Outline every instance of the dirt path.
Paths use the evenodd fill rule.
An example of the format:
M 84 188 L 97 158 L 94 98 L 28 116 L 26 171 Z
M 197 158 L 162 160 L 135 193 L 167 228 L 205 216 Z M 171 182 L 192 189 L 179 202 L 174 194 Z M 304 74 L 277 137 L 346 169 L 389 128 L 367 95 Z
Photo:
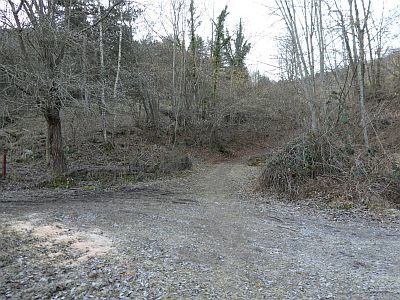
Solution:
M 400 227 L 398 223 L 379 223 L 366 219 L 351 217 L 336 218 L 328 214 L 265 198 L 250 193 L 252 180 L 256 177 L 258 169 L 237 163 L 223 163 L 211 166 L 203 166 L 187 177 L 142 184 L 113 191 L 87 192 L 77 190 L 8 192 L 0 197 L 1 237 L 0 256 L 0 298 L 89 298 L 135 298 L 152 299 L 194 298 L 255 299 L 400 299 Z

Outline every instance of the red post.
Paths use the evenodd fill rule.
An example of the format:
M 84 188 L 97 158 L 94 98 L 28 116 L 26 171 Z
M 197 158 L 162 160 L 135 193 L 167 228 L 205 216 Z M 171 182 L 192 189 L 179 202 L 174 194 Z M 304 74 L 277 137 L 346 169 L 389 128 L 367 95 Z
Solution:
M 3 154 L 2 170 L 2 174 L 3 178 L 6 178 L 7 172 L 7 149 L 5 148 L 4 147 Z

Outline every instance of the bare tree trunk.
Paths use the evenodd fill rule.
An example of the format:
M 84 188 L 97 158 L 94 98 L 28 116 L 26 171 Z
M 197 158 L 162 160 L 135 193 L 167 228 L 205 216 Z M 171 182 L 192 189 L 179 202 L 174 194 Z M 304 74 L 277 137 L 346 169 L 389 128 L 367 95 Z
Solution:
M 374 71 L 375 67 L 375 61 L 374 59 L 372 46 L 373 46 L 369 27 L 367 26 L 365 30 L 366 31 L 367 41 L 368 50 L 369 58 L 369 65 L 367 64 L 366 68 L 366 72 L 369 84 L 370 84 L 373 91 L 375 91 L 376 90 L 375 85 Z
M 100 57 L 101 87 L 101 102 L 100 104 L 101 108 L 102 126 L 103 134 L 103 138 L 104 142 L 107 142 L 107 134 L 106 113 L 105 88 L 105 76 L 104 55 L 103 33 L 103 24 L 102 20 L 100 20 L 99 25 L 99 41 Z M 98 0 L 98 14 L 100 19 L 102 18 L 101 9 L 101 4 L 100 0 Z
M 343 14 L 338 6 L 337 2 L 335 2 L 336 7 L 336 11 L 338 14 L 340 18 L 340 25 L 342 33 L 342 37 L 344 45 L 345 50 L 347 57 L 344 57 L 344 58 L 346 62 L 348 61 L 352 70 L 355 70 L 356 68 L 354 60 L 352 53 L 349 37 L 348 35 L 344 17 Z
M 82 87 L 81 89 L 83 93 L 83 101 L 84 113 L 88 113 L 90 108 L 89 105 L 89 95 L 87 85 L 87 67 L 88 63 L 87 56 L 87 38 L 86 33 L 83 38 L 83 44 L 82 63 L 82 79 L 83 77 L 82 83 Z
M 184 8 L 184 2 L 181 0 L 172 0 L 172 14 L 173 36 L 173 46 L 172 69 L 172 92 L 175 120 L 173 137 L 172 141 L 174 145 L 176 143 L 179 118 L 180 116 L 180 107 L 182 100 L 182 75 L 179 83 L 179 94 L 177 91 L 177 43 L 179 38 L 180 30 L 180 24 L 182 16 L 181 15 Z
M 362 126 L 364 144 L 366 149 L 369 150 L 370 148 L 368 132 L 368 123 L 367 121 L 368 117 L 366 108 L 365 103 L 365 51 L 364 36 L 368 18 L 370 11 L 370 0 L 367 11 L 365 9 L 364 0 L 362 0 L 363 12 L 364 17 L 363 24 L 361 24 L 360 16 L 357 3 L 358 0 L 349 0 L 349 5 L 354 4 L 355 21 L 354 23 L 354 19 L 352 7 L 350 9 L 350 16 L 352 24 L 353 32 L 356 30 L 358 35 L 357 42 L 358 40 L 358 54 L 357 75 L 357 79 L 359 87 L 359 97 L 361 120 L 361 128 Z M 357 47 L 354 33 L 354 50 L 357 54 Z
M 54 175 L 59 176 L 67 171 L 67 166 L 66 161 L 63 150 L 61 121 L 59 109 L 55 108 L 49 108 L 44 112 L 44 116 L 46 120 L 47 124 L 48 132 L 48 147 L 49 159 L 50 167 Z
M 363 130 L 363 134 L 364 144 L 366 149 L 369 150 L 370 148 L 368 133 L 368 126 L 367 117 L 368 119 L 365 103 L 365 64 L 364 59 L 360 58 L 365 56 L 364 55 L 364 43 L 360 41 L 360 55 L 358 68 L 357 72 L 357 76 L 359 84 L 359 99 L 360 103 L 361 121 L 361 125 Z
M 88 113 L 90 109 L 89 104 L 89 94 L 87 86 L 87 70 L 89 63 L 88 65 L 87 47 L 88 45 L 87 36 L 86 32 L 83 33 L 82 50 L 82 73 L 81 96 L 82 103 L 83 109 L 86 114 Z M 86 14 L 86 1 L 83 1 L 82 6 L 82 18 L 84 21 L 85 24 L 87 19 Z
M 189 15 L 189 42 L 190 40 L 189 49 L 189 55 L 188 60 L 189 64 L 189 71 L 191 100 L 187 101 L 192 105 L 190 105 L 191 111 L 191 117 L 194 119 L 199 117 L 199 113 L 201 110 L 200 106 L 197 102 L 198 69 L 197 60 L 197 56 L 198 46 L 196 32 L 198 26 L 196 23 L 197 18 L 195 12 L 194 0 L 190 0 Z
M 177 55 L 176 52 L 176 48 L 177 32 L 176 34 L 177 28 L 174 26 L 178 26 L 174 23 L 173 51 L 172 66 L 172 94 L 173 100 L 174 114 L 175 118 L 174 131 L 172 143 L 175 144 L 176 142 L 176 136 L 178 124 L 178 117 L 179 111 L 178 106 L 178 102 L 176 90 L 176 59 Z M 174 16 L 174 22 L 177 21 L 175 20 L 176 16 Z
M 117 69 L 116 76 L 114 84 L 114 88 L 113 95 L 114 101 L 116 100 L 117 96 L 117 88 L 119 80 L 120 74 L 121 65 L 122 47 L 122 32 L 123 12 L 121 7 L 120 14 L 120 20 L 119 33 L 118 52 Z
M 327 109 L 326 105 L 327 101 L 327 96 L 325 82 L 325 35 L 323 25 L 322 1 L 323 0 L 317 0 L 315 9 L 316 9 L 317 36 L 318 37 L 319 57 L 320 67 L 319 74 L 320 74 L 319 79 L 319 87 L 320 96 L 322 100 L 322 117 L 324 121 L 322 125 L 324 127 L 327 116 Z
M 311 120 L 311 130 L 316 133 L 319 129 L 318 118 L 318 114 L 315 89 L 314 59 L 313 38 L 315 28 L 314 16 L 315 12 L 313 4 L 310 11 L 311 15 L 310 20 L 311 24 L 308 23 L 307 11 L 308 7 L 304 1 L 304 19 L 305 24 L 302 28 L 306 37 L 305 40 L 307 49 L 307 53 L 304 52 L 297 23 L 298 21 L 296 14 L 296 8 L 293 0 L 276 0 L 276 2 L 284 20 L 292 41 L 296 59 L 297 70 L 301 78 L 307 103 L 310 110 Z
M 123 25 L 122 27 L 123 17 L 123 11 L 121 6 L 120 11 L 120 17 L 119 34 L 118 49 L 117 68 L 113 91 L 114 109 L 113 116 L 112 137 L 111 135 L 112 144 L 114 144 L 115 133 L 117 116 L 115 107 L 117 100 L 117 91 L 120 75 L 121 66 L 122 46 L 122 31 Z
M 377 97 L 379 92 L 382 88 L 381 83 L 381 79 L 382 73 L 381 75 L 382 59 L 382 36 L 385 31 L 383 27 L 383 16 L 380 22 L 379 27 L 375 24 L 374 20 L 372 19 L 373 24 L 377 31 L 373 36 L 375 37 L 371 37 L 370 28 L 369 26 L 366 27 L 366 31 L 368 44 L 369 56 L 370 61 L 369 64 L 369 68 L 367 68 L 368 79 L 375 97 Z M 374 57 L 373 40 L 374 38 L 376 41 L 376 46 L 375 55 Z
M 190 111 L 191 103 L 190 99 L 187 95 L 186 74 L 186 67 L 187 65 L 186 50 L 185 31 L 183 31 L 182 36 L 182 50 L 181 71 L 181 81 L 180 92 L 181 98 L 184 102 L 185 104 L 184 117 L 185 118 L 184 122 L 186 122 L 186 118 L 188 117 L 188 112 Z

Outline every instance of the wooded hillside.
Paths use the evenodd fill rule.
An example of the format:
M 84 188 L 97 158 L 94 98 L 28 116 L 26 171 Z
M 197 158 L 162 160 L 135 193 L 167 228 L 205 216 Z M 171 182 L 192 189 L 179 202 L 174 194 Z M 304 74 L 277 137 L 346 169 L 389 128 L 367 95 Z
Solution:
M 363 0 L 336 1 L 309 0 L 299 3 L 293 0 L 276 0 L 274 11 L 285 23 L 286 35 L 279 38 L 279 77 L 271 79 L 247 68 L 246 61 L 252 46 L 242 20 L 238 19 L 236 28 L 226 28 L 226 19 L 230 17 L 228 5 L 212 20 L 213 34 L 211 40 L 206 40 L 198 30 L 201 17 L 196 0 L 170 0 L 171 13 L 165 13 L 170 32 L 167 36 L 151 35 L 144 39 L 136 38 L 141 25 L 137 22 L 145 8 L 132 1 L 117 0 L 108 2 L 75 0 L 69 1 L 9 0 L 1 8 L 0 47 L 0 115 L 1 119 L 0 146 L 9 149 L 10 178 L 19 181 L 43 176 L 49 170 L 55 178 L 100 173 L 117 174 L 127 177 L 158 173 L 163 174 L 192 164 L 187 152 L 200 157 L 218 155 L 225 157 L 257 154 L 255 161 L 267 162 L 260 178 L 260 186 L 295 195 L 308 194 L 325 188 L 318 183 L 336 187 L 333 197 L 367 202 L 377 198 L 398 202 L 400 198 L 400 126 L 400 52 L 392 46 L 387 34 L 399 19 L 398 12 L 392 12 L 389 18 L 377 15 L 371 1 Z

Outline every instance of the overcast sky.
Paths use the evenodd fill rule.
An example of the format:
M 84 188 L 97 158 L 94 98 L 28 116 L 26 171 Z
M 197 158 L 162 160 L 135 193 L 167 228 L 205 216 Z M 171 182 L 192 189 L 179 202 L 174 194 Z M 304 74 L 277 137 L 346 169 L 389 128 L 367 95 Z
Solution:
M 228 9 L 231 13 L 228 17 L 228 27 L 233 28 L 238 19 L 242 18 L 244 22 L 246 33 L 253 46 L 252 50 L 247 61 L 248 66 L 252 70 L 259 70 L 266 73 L 268 77 L 276 77 L 278 71 L 276 67 L 278 63 L 276 58 L 278 54 L 276 38 L 285 33 L 284 25 L 279 16 L 274 13 L 275 4 L 275 0 L 232 0 L 228 1 L 214 0 L 209 0 L 209 7 L 215 6 L 216 15 L 222 10 L 225 4 L 228 4 Z M 388 15 L 391 10 L 399 7 L 399 0 L 372 0 L 373 9 L 375 13 L 381 15 L 383 8 L 383 3 Z M 347 7 L 347 2 L 344 6 Z
M 276 78 L 278 73 L 277 66 L 278 64 L 276 58 L 278 56 L 276 38 L 284 33 L 284 25 L 280 20 L 280 18 L 272 13 L 275 6 L 275 0 L 200 0 L 194 2 L 201 16 L 202 25 L 199 30 L 201 36 L 206 39 L 211 37 L 211 19 L 217 17 L 226 4 L 228 7 L 229 14 L 226 21 L 226 26 L 232 33 L 241 18 L 244 25 L 245 35 L 252 44 L 252 49 L 248 57 L 247 62 L 249 69 L 253 71 L 257 70 L 269 77 Z M 166 16 L 170 11 L 170 0 L 143 0 L 142 3 L 146 3 L 147 10 L 146 15 L 149 21 L 153 21 L 152 29 L 154 34 L 166 35 L 165 30 L 159 24 L 161 20 L 167 25 Z M 399 9 L 399 0 L 372 0 L 373 9 L 376 14 L 381 15 L 384 3 L 386 15 Z M 397 37 L 397 41 L 393 40 L 393 45 L 397 47 L 400 43 L 400 37 Z
M 208 0 L 208 6 L 204 9 L 208 18 L 212 18 L 212 11 L 214 6 L 215 19 L 227 3 L 229 13 L 226 24 L 232 33 L 241 18 L 242 20 L 246 37 L 251 42 L 252 48 L 250 53 L 246 62 L 248 66 L 251 70 L 258 70 L 269 73 L 267 76 L 271 77 L 276 70 L 276 58 L 277 54 L 275 44 L 275 39 L 284 28 L 280 18 L 272 14 L 271 6 L 275 2 L 272 0 L 249 0 L 245 1 L 237 0 L 222 1 L 214 0 Z M 208 27 L 209 35 L 211 35 L 211 29 Z
M 252 48 L 250 53 L 246 62 L 251 71 L 259 70 L 267 76 L 275 78 L 278 72 L 276 56 L 278 55 L 276 38 L 280 36 L 284 33 L 284 25 L 280 18 L 272 13 L 275 6 L 275 0 L 195 0 L 195 4 L 198 12 L 201 16 L 202 25 L 199 29 L 199 34 L 206 40 L 211 37 L 211 19 L 215 19 L 227 4 L 229 13 L 226 21 L 226 25 L 230 32 L 234 32 L 236 26 L 241 18 L 244 25 L 245 35 L 252 44 Z M 144 18 L 138 23 L 138 36 L 146 35 L 148 31 L 151 35 L 161 37 L 171 33 L 170 28 L 166 28 L 168 25 L 168 18 L 171 14 L 170 2 L 174 0 L 134 0 L 133 3 L 141 3 L 145 9 Z M 375 16 L 380 16 L 383 10 L 387 16 L 392 15 L 394 11 L 400 12 L 400 0 L 372 0 L 372 5 Z M 395 47 L 400 47 L 400 36 L 389 36 L 390 46 Z M 400 24 L 398 19 L 397 26 L 392 26 L 400 33 Z M 0 0 L 0 8 L 5 4 L 6 0 Z M 336 0 L 346 2 L 343 7 L 347 7 L 347 0 Z M 187 4 L 191 1 L 186 0 Z
M 226 25 L 230 32 L 234 32 L 236 26 L 241 18 L 244 25 L 245 36 L 252 43 L 252 48 L 247 60 L 247 65 L 251 71 L 259 70 L 263 74 L 272 78 L 276 78 L 278 73 L 277 66 L 278 64 L 276 58 L 278 54 L 276 38 L 280 36 L 284 33 L 284 25 L 278 16 L 272 13 L 275 6 L 275 0 L 195 0 L 195 4 L 198 12 L 201 16 L 202 25 L 199 29 L 199 34 L 206 40 L 211 37 L 211 19 L 215 19 L 227 4 L 229 13 L 226 21 Z M 138 28 L 138 37 L 146 35 L 148 31 L 151 35 L 161 37 L 171 33 L 171 29 L 167 28 L 169 23 L 168 18 L 171 14 L 170 2 L 174 0 L 134 0 L 133 3 L 141 3 L 145 9 L 144 17 L 139 21 Z M 375 16 L 380 16 L 383 10 L 386 15 L 392 15 L 394 10 L 400 12 L 400 0 L 372 0 L 372 5 Z M 392 36 L 389 38 L 391 47 L 400 47 L 400 36 Z M 397 21 L 397 29 L 395 25 L 394 27 L 400 33 L 400 23 Z M 0 7 L 5 4 L 5 0 L 0 0 Z M 347 0 L 336 0 L 346 2 L 343 7 L 347 7 Z M 186 0 L 188 4 L 190 0 Z
M 228 5 L 228 10 L 229 14 L 226 21 L 226 26 L 233 34 L 240 19 L 242 19 L 246 38 L 252 43 L 252 49 L 247 60 L 247 64 L 251 70 L 259 69 L 263 72 L 265 71 L 269 73 L 274 71 L 275 60 L 273 59 L 277 54 L 274 47 L 275 41 L 274 41 L 277 31 L 281 31 L 282 25 L 277 17 L 270 17 L 271 10 L 267 8 L 265 3 L 274 3 L 274 1 L 252 0 L 229 0 L 225 1 L 217 0 L 205 0 L 201 1 L 194 1 L 198 11 L 201 15 L 201 25 L 198 31 L 201 36 L 206 39 L 210 39 L 212 33 L 211 20 L 216 18 L 225 6 Z M 169 13 L 169 0 L 148 0 L 141 2 L 146 4 L 146 18 L 152 22 L 151 31 L 155 34 L 165 35 L 165 29 L 157 23 L 160 19 L 167 23 L 169 22 L 161 15 Z M 160 11 L 160 6 L 163 11 Z

